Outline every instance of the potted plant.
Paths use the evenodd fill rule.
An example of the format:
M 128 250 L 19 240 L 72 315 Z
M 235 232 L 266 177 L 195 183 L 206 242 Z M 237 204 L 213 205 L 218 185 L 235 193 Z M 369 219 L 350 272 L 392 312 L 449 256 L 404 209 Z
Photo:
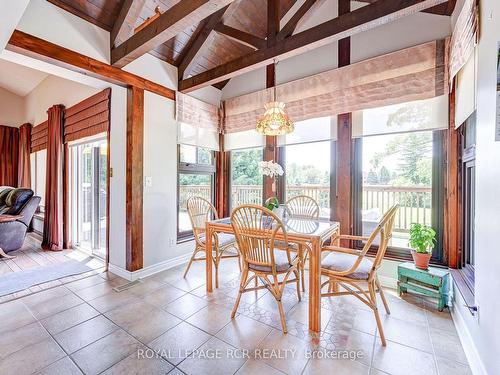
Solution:
M 412 249 L 411 251 L 413 259 L 417 268 L 422 269 L 428 269 L 429 263 L 432 253 L 432 249 L 436 241 L 435 237 L 437 233 L 431 227 L 417 223 L 412 223 L 410 226 L 410 237 L 409 244 Z
M 284 171 L 281 165 L 271 160 L 272 161 L 261 161 L 259 164 L 260 169 L 262 174 L 272 179 L 272 191 L 273 195 L 277 194 L 276 193 L 276 181 L 278 177 L 283 175 Z M 267 199 L 264 205 L 268 209 L 276 211 L 279 207 L 279 202 L 276 196 L 273 196 Z

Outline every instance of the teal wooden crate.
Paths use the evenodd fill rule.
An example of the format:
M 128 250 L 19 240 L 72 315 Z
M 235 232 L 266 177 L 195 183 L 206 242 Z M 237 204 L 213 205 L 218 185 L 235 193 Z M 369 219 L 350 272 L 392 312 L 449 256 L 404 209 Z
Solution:
M 447 304 L 449 293 L 449 270 L 431 267 L 427 270 L 417 269 L 412 261 L 398 265 L 398 293 L 400 294 L 408 292 L 414 292 L 429 297 L 438 298 L 438 311 L 442 311 Z

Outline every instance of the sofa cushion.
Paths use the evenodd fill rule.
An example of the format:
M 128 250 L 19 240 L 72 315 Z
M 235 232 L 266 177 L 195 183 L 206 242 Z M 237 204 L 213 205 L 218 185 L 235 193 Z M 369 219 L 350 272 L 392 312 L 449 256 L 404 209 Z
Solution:
M 34 193 L 31 189 L 20 188 L 16 188 L 11 190 L 7 196 L 5 201 L 5 205 L 0 212 L 0 214 L 4 214 L 13 215 L 19 214 L 24 205 L 30 200 Z
M 6 205 L 6 199 L 9 194 L 14 188 L 5 186 L 1 186 L 3 187 L 0 187 L 0 208 Z

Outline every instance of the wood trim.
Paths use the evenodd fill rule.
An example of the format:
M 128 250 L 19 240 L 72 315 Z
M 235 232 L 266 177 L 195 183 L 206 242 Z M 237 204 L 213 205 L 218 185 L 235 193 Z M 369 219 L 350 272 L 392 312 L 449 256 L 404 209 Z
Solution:
M 70 196 L 69 198 L 70 191 L 69 187 L 70 185 L 69 181 L 70 171 L 70 162 L 69 147 L 68 143 L 64 143 L 63 168 L 63 232 L 63 249 L 69 249 L 73 247 L 70 241 L 70 207 Z
M 446 179 L 445 188 L 446 196 L 444 207 L 444 248 L 448 258 L 448 264 L 450 268 L 458 268 L 460 264 L 460 219 L 459 202 L 460 198 L 459 187 L 459 169 L 460 147 L 460 135 L 459 131 L 455 129 L 455 89 L 449 95 L 449 128 L 447 132 L 446 153 Z
M 198 30 L 194 36 L 194 40 L 187 50 L 185 54 L 182 58 L 178 67 L 178 76 L 182 79 L 185 75 L 190 73 L 192 67 L 196 61 L 196 57 L 200 55 L 203 50 L 203 46 L 207 46 L 208 43 L 206 43 L 215 27 L 220 21 L 224 15 L 226 11 L 229 6 L 226 6 L 210 16 L 205 22 L 204 20 L 202 27 Z
M 111 139 L 111 114 L 108 129 L 106 136 L 107 142 L 107 175 L 106 179 L 107 187 L 106 212 L 106 256 L 105 263 L 106 271 L 108 271 L 110 259 L 110 197 L 110 184 L 112 175 L 111 170 L 110 155 L 111 157 L 111 149 L 110 145 Z M 109 102 L 111 107 L 111 97 Z
M 110 46 L 113 46 L 119 35 L 119 34 L 123 34 L 126 27 L 125 21 L 131 9 L 134 0 L 124 0 L 119 13 L 116 19 L 110 32 Z
M 288 58 L 353 35 L 394 21 L 417 12 L 423 9 L 445 2 L 447 0 L 383 0 L 341 15 L 336 18 L 289 37 L 275 44 L 268 38 L 268 48 L 258 50 L 179 82 L 179 91 L 189 92 L 267 65 L 277 59 Z
M 213 30 L 237 42 L 256 50 L 259 49 L 264 48 L 267 44 L 266 40 L 260 38 L 254 35 L 221 23 L 219 23 Z
M 282 40 L 292 35 L 296 28 L 298 24 L 308 12 L 317 2 L 317 0 L 306 0 L 283 27 L 279 32 L 277 36 L 277 40 Z
M 196 24 L 220 9 L 231 3 L 234 0 L 181 0 L 167 10 L 159 17 L 121 44 L 111 50 L 111 64 L 120 68 L 165 42 L 171 39 L 191 25 Z
M 100 61 L 60 46 L 23 32 L 19 30 L 15 30 L 12 35 L 5 49 L 28 56 L 74 71 L 124 87 L 133 86 L 175 100 L 175 91 L 171 89 L 131 73 L 122 70 Z
M 219 133 L 219 150 L 216 154 L 216 182 L 215 184 L 216 206 L 219 217 L 229 217 L 229 204 L 230 199 L 229 186 L 229 179 L 230 153 L 224 151 L 224 135 Z
M 427 9 L 424 9 L 423 12 L 428 13 L 446 16 L 451 16 L 453 12 L 456 5 L 456 0 L 448 0 L 448 2 L 437 5 Z M 355 1 L 361 2 L 365 3 L 372 4 L 378 0 L 352 0 Z
M 139 269 L 143 268 L 143 161 L 144 107 L 144 90 L 136 87 L 129 87 L 127 95 L 127 145 L 126 168 L 126 269 L 133 272 Z

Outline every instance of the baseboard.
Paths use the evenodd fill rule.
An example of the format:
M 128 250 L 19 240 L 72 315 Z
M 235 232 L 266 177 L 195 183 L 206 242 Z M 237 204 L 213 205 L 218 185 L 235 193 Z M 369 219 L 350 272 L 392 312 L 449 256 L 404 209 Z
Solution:
M 109 263 L 109 272 L 110 272 L 127 280 L 132 281 L 150 276 L 188 262 L 191 256 L 191 253 L 187 253 L 167 260 L 141 269 L 133 272 L 124 269 Z
M 397 289 L 398 281 L 397 279 L 386 276 L 380 275 L 378 275 L 379 280 L 382 286 L 385 287 L 393 289 Z
M 471 370 L 474 375 L 486 375 L 488 374 L 480 357 L 471 335 L 468 329 L 464 318 L 459 310 L 455 308 L 450 309 L 454 324 L 470 366 Z

